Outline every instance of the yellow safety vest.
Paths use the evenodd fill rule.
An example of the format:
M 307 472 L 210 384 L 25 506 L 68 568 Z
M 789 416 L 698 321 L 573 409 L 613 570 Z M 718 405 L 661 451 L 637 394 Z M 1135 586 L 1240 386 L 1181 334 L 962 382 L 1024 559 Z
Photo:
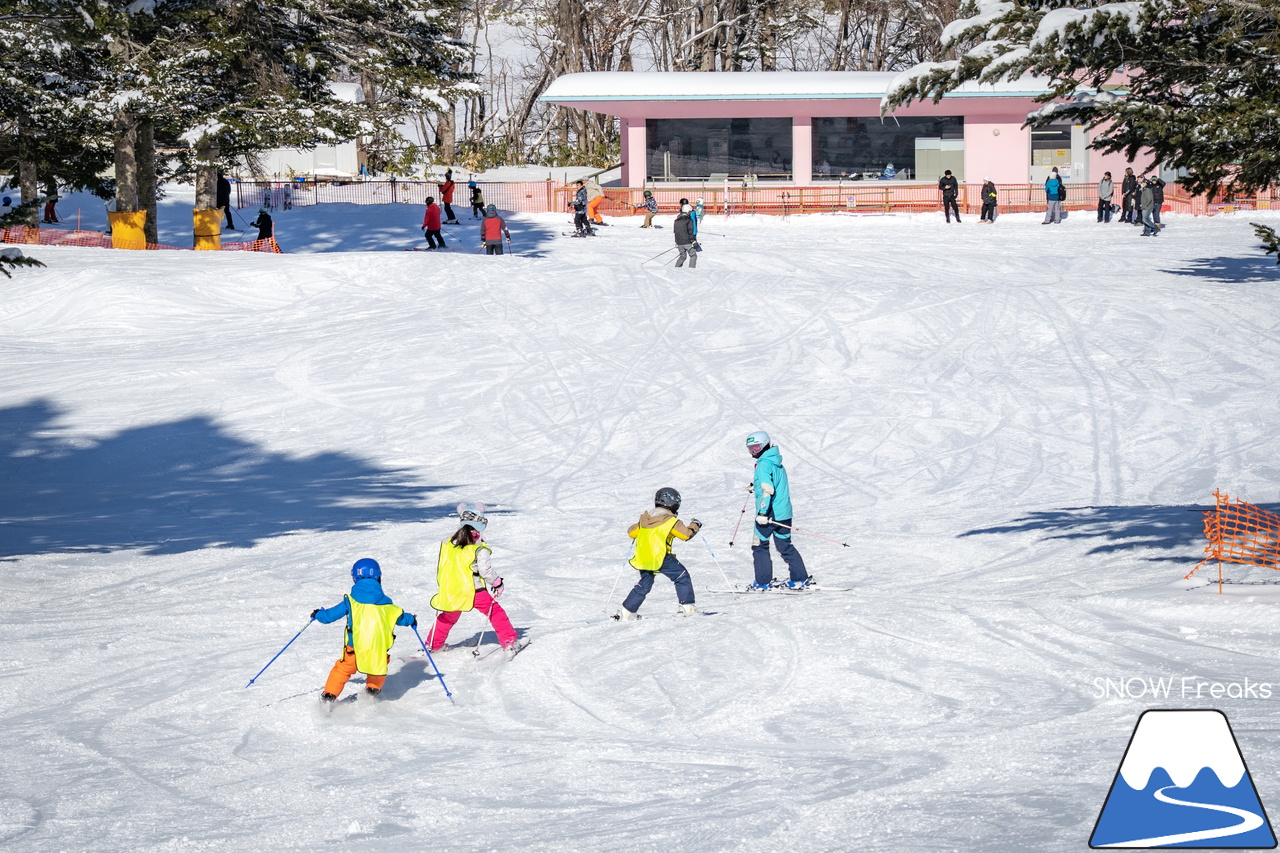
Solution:
M 437 571 L 437 582 L 440 590 L 430 601 L 431 608 L 441 612 L 453 612 L 473 610 L 475 593 L 474 569 L 476 551 L 482 548 L 491 553 L 491 548 L 483 542 L 470 544 L 460 548 L 445 540 L 440 547 Z
M 369 675 L 381 676 L 387 674 L 389 652 L 395 639 L 393 631 L 396 622 L 404 612 L 402 608 L 391 604 L 369 604 L 357 602 L 348 594 L 347 599 L 350 610 L 350 622 L 349 643 L 355 653 L 357 671 Z
M 637 530 L 635 553 L 630 562 L 632 567 L 642 571 L 656 572 L 660 570 L 665 558 L 671 551 L 671 541 L 674 526 L 678 519 L 674 516 L 653 529 L 641 527 Z

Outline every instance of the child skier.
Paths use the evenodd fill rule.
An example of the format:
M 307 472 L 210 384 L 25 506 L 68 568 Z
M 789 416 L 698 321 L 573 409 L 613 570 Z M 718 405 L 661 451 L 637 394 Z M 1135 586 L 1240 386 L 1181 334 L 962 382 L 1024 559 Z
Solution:
M 443 648 L 450 631 L 460 618 L 461 613 L 478 607 L 487 616 L 501 645 L 512 658 L 525 644 L 518 642 L 517 634 L 504 610 L 497 601 L 504 589 L 504 581 L 491 567 L 491 547 L 482 539 L 487 526 L 484 504 L 460 504 L 456 508 L 462 523 L 452 537 L 440 544 L 437 568 L 438 593 L 431 599 L 431 605 L 439 614 L 428 638 L 428 645 L 433 652 Z
M 594 232 L 589 222 L 587 211 L 588 204 L 587 193 L 584 182 L 579 180 L 574 199 L 570 204 L 575 212 L 574 224 L 576 237 L 594 236 Z
M 484 211 L 484 218 L 480 226 L 482 245 L 487 255 L 503 255 L 503 236 L 510 244 L 510 233 L 503 218 L 498 215 L 496 206 L 490 204 Z
M 650 189 L 643 192 L 644 201 L 638 205 L 632 205 L 636 209 L 644 208 L 646 210 L 644 224 L 640 227 L 645 228 L 652 227 L 653 218 L 658 212 L 658 206 Z
M 769 538 L 773 538 L 779 553 L 790 572 L 790 579 L 786 586 L 793 589 L 807 588 L 812 582 L 799 553 L 791 541 L 792 506 L 790 501 L 788 480 L 778 448 L 772 448 L 769 435 L 763 431 L 754 431 L 746 438 L 747 449 L 756 460 L 753 482 L 748 491 L 756 496 L 755 542 L 752 547 L 755 582 L 748 588 L 763 591 L 773 586 L 772 567 L 769 549 Z
M 438 185 L 445 216 L 445 224 L 459 224 L 454 214 L 452 207 L 453 195 L 456 185 L 452 178 L 452 169 L 446 169 L 444 181 Z
M 427 197 L 425 213 L 422 226 L 429 250 L 433 250 L 438 247 L 445 249 L 446 245 L 441 232 L 441 211 L 433 197 Z
M 696 613 L 694 591 L 689 574 L 672 552 L 673 539 L 689 540 L 701 530 L 701 522 L 694 518 L 687 527 L 676 516 L 681 503 L 681 496 L 674 488 L 665 487 L 658 490 L 654 499 L 655 508 L 642 514 L 638 522 L 628 529 L 628 536 L 636 541 L 635 552 L 629 564 L 640 572 L 640 578 L 613 618 L 617 620 L 630 620 L 639 618 L 637 611 L 652 588 L 656 575 L 660 573 L 668 577 L 675 584 L 681 615 L 692 615 Z
M 485 202 L 481 190 L 475 180 L 469 181 L 469 187 L 471 191 L 471 203 L 473 219 L 481 218 L 485 211 Z
M 259 209 L 256 219 L 248 224 L 252 227 L 259 228 L 257 240 L 264 240 L 273 237 L 273 223 L 272 218 L 265 205 Z
M 393 626 L 417 627 L 416 617 L 395 605 L 382 589 L 380 566 L 374 559 L 362 558 L 351 569 L 353 584 L 351 591 L 337 606 L 312 611 L 311 618 L 327 625 L 346 616 L 346 626 L 342 656 L 331 669 L 321 696 L 322 702 L 334 702 L 351 676 L 358 671 L 366 675 L 366 694 L 373 696 L 378 695 L 385 681 L 390 658 L 389 651 L 395 639 Z

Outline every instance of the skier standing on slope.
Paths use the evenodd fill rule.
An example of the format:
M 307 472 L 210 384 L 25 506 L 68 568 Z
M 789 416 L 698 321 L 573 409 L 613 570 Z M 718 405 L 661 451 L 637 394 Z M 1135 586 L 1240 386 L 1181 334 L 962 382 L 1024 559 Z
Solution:
M 945 170 L 943 177 L 939 179 L 938 188 L 941 194 L 947 223 L 950 223 L 952 213 L 954 213 L 956 223 L 959 224 L 961 220 L 957 202 L 958 196 L 958 182 L 950 170 Z
M 326 703 L 335 701 L 349 679 L 357 671 L 366 674 L 366 694 L 377 696 L 385 682 L 390 658 L 389 651 L 395 640 L 393 626 L 416 627 L 416 617 L 395 605 L 382 589 L 380 566 L 374 559 L 362 558 L 354 564 L 351 571 L 353 582 L 351 592 L 338 604 L 330 608 L 313 610 L 311 618 L 327 625 L 346 616 L 346 626 L 342 657 L 333 665 L 320 698 Z
M 650 190 L 644 190 L 643 195 L 644 200 L 641 204 L 633 205 L 633 209 L 646 209 L 644 223 L 639 227 L 646 228 L 654 227 L 652 225 L 654 216 L 658 213 L 659 208 L 655 198 Z
M 475 180 L 469 181 L 469 187 L 471 191 L 471 196 L 470 200 L 473 219 L 478 218 L 484 214 L 485 210 L 485 203 L 482 192 Z
M 660 573 L 668 577 L 675 585 L 681 615 L 692 615 L 696 614 L 694 590 L 688 571 L 672 553 L 673 539 L 689 540 L 701 530 L 701 522 L 694 518 L 687 527 L 677 517 L 681 502 L 681 495 L 673 488 L 665 487 L 658 490 L 654 500 L 655 508 L 642 514 L 638 522 L 628 529 L 628 536 L 635 540 L 635 553 L 629 564 L 640 572 L 640 579 L 613 617 L 616 621 L 638 619 L 637 612 L 652 588 L 656 575 Z
M 446 169 L 444 181 L 437 186 L 440 193 L 441 202 L 443 206 L 446 224 L 459 224 L 452 208 L 453 195 L 456 185 L 452 177 L 452 169 Z
M 259 228 L 257 240 L 265 240 L 273 236 L 273 220 L 265 205 L 259 209 L 256 219 L 248 224 L 252 227 Z
M 481 223 L 480 228 L 482 245 L 488 255 L 503 255 L 503 236 L 510 242 L 510 233 L 503 218 L 499 216 L 495 205 L 490 204 L 484 211 L 484 218 Z
M 774 584 L 769 542 L 771 536 L 782 559 L 789 569 L 790 579 L 784 586 L 798 590 L 808 587 L 812 581 L 801 557 L 791 540 L 792 512 L 788 478 L 778 449 L 772 446 L 769 435 L 763 431 L 755 431 L 748 435 L 746 441 L 747 449 L 756 460 L 752 485 L 747 490 L 755 496 L 756 517 L 754 530 L 756 539 L 752 546 L 752 552 L 755 580 L 749 589 L 762 590 L 770 588 Z
M 587 201 L 587 216 L 592 225 L 605 225 L 599 210 L 604 200 L 603 189 L 595 178 L 591 177 L 586 180 L 585 186 Z
M 694 245 L 696 240 L 696 225 L 692 215 L 692 207 L 686 203 L 681 206 L 681 211 L 674 220 L 673 229 L 675 243 L 679 254 L 675 264 L 676 267 L 682 267 L 687 257 L 690 269 L 696 268 L 697 260 L 697 252 Z
M 504 589 L 504 581 L 492 568 L 490 556 L 493 549 L 482 539 L 488 524 L 484 504 L 461 503 L 457 508 L 461 524 L 452 536 L 440 545 L 437 567 L 438 592 L 431 600 L 431 606 L 439 612 L 427 641 L 432 652 L 442 649 L 452 628 L 458 621 L 462 612 L 478 609 L 485 614 L 493 628 L 501 647 L 511 655 L 518 651 L 517 634 L 504 610 L 497 601 Z
M 427 197 L 424 219 L 422 225 L 427 242 L 429 250 L 446 247 L 441 231 L 441 211 L 433 197 Z
M 575 228 L 575 236 L 583 237 L 595 235 L 589 221 L 587 212 L 588 204 L 588 192 L 583 181 L 578 180 L 574 199 L 570 205 L 575 212 L 574 224 Z

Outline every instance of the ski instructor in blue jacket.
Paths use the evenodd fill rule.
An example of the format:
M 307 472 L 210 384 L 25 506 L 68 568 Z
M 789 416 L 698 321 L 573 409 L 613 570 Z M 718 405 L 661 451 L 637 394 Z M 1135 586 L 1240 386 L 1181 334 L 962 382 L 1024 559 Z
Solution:
M 771 445 L 769 434 L 763 431 L 756 431 L 747 436 L 746 443 L 747 449 L 756 460 L 753 481 L 749 490 L 755 497 L 755 541 L 752 547 L 755 581 L 750 588 L 757 590 L 769 589 L 773 583 L 773 573 L 768 541 L 772 537 L 779 553 L 790 572 L 790 579 L 786 584 L 787 588 L 800 589 L 808 587 L 812 582 L 801 557 L 791 540 L 792 509 L 788 481 L 779 450 Z

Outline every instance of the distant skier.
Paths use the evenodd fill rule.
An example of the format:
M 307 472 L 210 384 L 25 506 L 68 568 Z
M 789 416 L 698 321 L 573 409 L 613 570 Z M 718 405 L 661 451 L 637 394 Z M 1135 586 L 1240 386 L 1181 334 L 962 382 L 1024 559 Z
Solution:
M 265 205 L 259 209 L 256 219 L 248 224 L 252 227 L 255 227 L 259 229 L 257 240 L 265 240 L 273 236 L 273 220 Z
M 1045 182 L 1046 202 L 1047 206 L 1045 220 L 1040 224 L 1060 224 L 1062 217 L 1062 201 L 1065 197 L 1065 186 L 1056 167 L 1054 167 Z
M 503 255 L 503 239 L 504 235 L 509 245 L 510 233 L 503 218 L 499 216 L 496 207 L 491 204 L 484 211 L 484 218 L 480 225 L 482 243 L 488 255 Z
M 481 190 L 476 181 L 472 180 L 468 184 L 471 192 L 470 200 L 473 219 L 482 217 L 485 211 L 485 201 Z
M 44 207 L 42 222 L 48 224 L 58 224 L 60 220 L 57 215 L 56 208 L 57 197 L 56 189 L 50 191 Z
M 1139 184 L 1132 168 L 1126 168 L 1121 187 L 1122 200 L 1121 223 L 1139 224 L 1140 216 L 1137 211 L 1138 205 Z
M 747 436 L 746 445 L 749 452 L 756 460 L 752 485 L 747 490 L 755 496 L 756 515 L 752 551 L 755 580 L 750 589 L 767 590 L 774 584 L 769 542 L 771 536 L 782 559 L 789 569 L 790 579 L 786 584 L 787 588 L 800 589 L 808 587 L 812 581 L 801 557 L 791 540 L 791 531 L 793 512 L 790 498 L 788 478 L 778 449 L 772 446 L 768 432 L 756 431 Z
M 217 175 L 216 188 L 216 201 L 215 206 L 223 209 L 225 214 L 225 230 L 237 230 L 233 223 L 231 208 L 231 183 L 220 170 Z
M 441 233 L 441 209 L 435 202 L 434 197 L 427 197 L 425 213 L 422 226 L 427 243 L 428 251 L 437 248 L 445 248 L 446 244 Z
M 594 236 L 594 231 L 591 226 L 588 217 L 588 208 L 589 204 L 588 193 L 583 181 L 579 180 L 577 184 L 577 189 L 571 206 L 575 212 L 574 224 L 576 237 Z
M 1112 199 L 1114 195 L 1114 185 L 1111 172 L 1107 171 L 1099 182 L 1097 188 L 1098 203 L 1097 208 L 1097 221 L 1101 223 L 1110 223 L 1112 216 Z
M 362 558 L 354 564 L 351 571 L 353 582 L 351 592 L 336 606 L 312 611 L 311 617 L 326 625 L 346 617 L 346 626 L 342 656 L 331 669 L 321 696 L 323 702 L 335 702 L 350 677 L 358 671 L 366 675 L 366 693 L 375 697 L 381 691 L 388 671 L 390 649 L 395 639 L 394 626 L 417 627 L 416 617 L 395 605 L 382 589 L 380 566 L 374 559 Z
M 656 575 L 660 573 L 667 577 L 675 584 L 680 613 L 684 615 L 696 614 L 694 589 L 687 570 L 672 553 L 673 540 L 677 538 L 686 541 L 696 535 L 702 526 L 700 521 L 693 519 L 687 527 L 676 517 L 682 501 L 679 491 L 665 486 L 655 493 L 654 510 L 643 512 L 638 522 L 628 529 L 628 536 L 635 540 L 635 553 L 629 564 L 640 572 L 640 578 L 613 618 L 617 620 L 638 619 L 637 612 L 652 588 Z
M 1160 224 L 1155 220 L 1157 206 L 1155 190 L 1155 177 L 1148 177 L 1142 182 L 1139 194 L 1139 208 L 1141 212 L 1142 223 L 1144 228 L 1140 236 L 1159 236 L 1161 228 Z
M 996 185 L 990 177 L 986 177 L 980 191 L 980 195 L 982 204 L 980 222 L 993 224 L 995 219 L 998 196 Z
M 428 645 L 433 652 L 444 647 L 449 634 L 463 612 L 477 609 L 486 615 L 502 648 L 511 654 L 519 651 L 518 636 L 505 611 L 497 602 L 504 589 L 504 581 L 491 566 L 491 547 L 484 539 L 487 523 L 484 503 L 459 503 L 457 510 L 461 524 L 454 534 L 440 545 L 437 564 L 437 582 L 440 589 L 431 600 L 431 606 L 439 612 L 427 640 Z
M 644 200 L 641 204 L 633 205 L 634 209 L 644 208 L 646 212 L 644 222 L 640 227 L 644 228 L 648 228 L 652 227 L 653 219 L 658 212 L 658 205 L 650 190 L 644 190 L 643 195 Z
M 457 220 L 451 205 L 453 200 L 453 196 L 456 185 L 452 177 L 452 169 L 447 169 L 445 173 L 445 178 L 442 183 L 438 184 L 438 188 L 443 206 L 445 218 L 445 224 L 459 224 Z
M 938 188 L 941 192 L 946 220 L 949 224 L 953 211 L 957 224 L 960 223 L 960 214 L 958 208 L 958 182 L 949 169 L 944 171 L 944 176 L 938 180 Z
M 587 202 L 586 214 L 588 219 L 592 224 L 605 225 L 599 210 L 604 200 L 603 189 L 594 177 L 593 177 L 586 180 L 585 186 Z
M 695 232 L 696 228 L 692 214 L 694 209 L 687 203 L 681 206 L 681 210 L 675 219 L 673 225 L 673 230 L 676 247 L 679 253 L 675 265 L 677 267 L 682 267 L 687 257 L 690 269 L 696 268 L 698 254 L 694 246 L 696 238 Z

